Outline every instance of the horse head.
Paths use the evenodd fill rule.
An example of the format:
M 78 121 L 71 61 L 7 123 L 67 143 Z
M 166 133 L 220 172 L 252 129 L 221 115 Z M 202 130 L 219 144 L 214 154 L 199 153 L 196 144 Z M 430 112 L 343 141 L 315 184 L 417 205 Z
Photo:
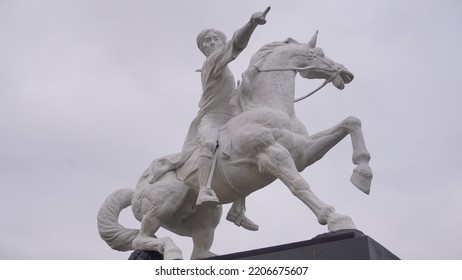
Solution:
M 343 89 L 345 85 L 353 80 L 354 76 L 345 66 L 334 61 L 326 56 L 321 48 L 316 47 L 317 37 L 318 32 L 316 32 L 308 43 L 300 43 L 293 39 L 289 38 L 281 42 L 277 42 L 269 44 L 261 48 L 253 58 L 253 65 L 261 72 L 291 70 L 298 72 L 303 78 L 312 79 L 324 79 L 328 82 L 332 82 L 335 87 L 339 89 Z
M 318 32 L 316 32 L 311 39 L 307 44 L 308 50 L 308 58 L 310 61 L 310 65 L 309 69 L 300 71 L 300 75 L 305 78 L 314 79 L 326 79 L 327 81 L 331 81 L 334 86 L 339 89 L 343 89 L 345 84 L 349 83 L 353 80 L 354 76 L 344 65 L 340 64 L 325 56 L 325 55 L 321 48 L 316 47 L 317 37 Z

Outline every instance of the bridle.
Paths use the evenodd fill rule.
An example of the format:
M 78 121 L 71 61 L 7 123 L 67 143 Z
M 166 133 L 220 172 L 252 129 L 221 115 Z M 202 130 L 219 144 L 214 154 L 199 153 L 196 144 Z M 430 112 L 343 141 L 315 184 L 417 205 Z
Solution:
M 301 68 L 296 67 L 288 68 L 274 68 L 262 69 L 258 68 L 260 67 L 254 66 L 259 72 L 264 72 L 283 71 L 295 71 L 297 72 L 311 69 L 313 67 L 309 66 Z M 324 81 L 320 86 L 309 93 L 307 95 L 294 99 L 294 103 L 301 101 L 309 97 L 321 89 L 327 84 L 331 82 L 340 74 L 336 74 L 338 75 L 333 75 Z

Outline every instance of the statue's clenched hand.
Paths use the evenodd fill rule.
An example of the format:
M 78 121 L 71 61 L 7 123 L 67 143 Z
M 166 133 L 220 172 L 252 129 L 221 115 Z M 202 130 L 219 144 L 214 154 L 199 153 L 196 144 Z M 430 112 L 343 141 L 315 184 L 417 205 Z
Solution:
M 251 19 L 251 23 L 256 23 L 254 24 L 262 25 L 266 23 L 266 16 L 269 11 L 271 8 L 272 7 L 267 7 L 267 9 L 263 12 L 257 12 L 252 15 Z

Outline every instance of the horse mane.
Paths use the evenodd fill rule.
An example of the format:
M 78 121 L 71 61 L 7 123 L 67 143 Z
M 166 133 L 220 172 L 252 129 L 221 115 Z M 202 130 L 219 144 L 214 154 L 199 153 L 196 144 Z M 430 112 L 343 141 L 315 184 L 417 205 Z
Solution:
M 246 110 L 254 108 L 251 99 L 251 93 L 248 88 L 249 79 L 248 78 L 251 73 L 260 67 L 263 63 L 268 55 L 272 53 L 276 48 L 284 46 L 288 44 L 301 44 L 290 37 L 285 40 L 281 41 L 276 41 L 262 46 L 251 58 L 250 63 L 248 68 L 242 75 L 242 82 L 238 83 L 235 96 L 231 99 L 230 103 L 235 109 L 238 114 Z
M 298 43 L 297 41 L 289 37 L 285 40 L 281 41 L 277 41 L 270 43 L 267 44 L 263 46 L 251 57 L 250 66 L 258 65 L 260 63 L 275 49 L 284 45 L 292 43 Z

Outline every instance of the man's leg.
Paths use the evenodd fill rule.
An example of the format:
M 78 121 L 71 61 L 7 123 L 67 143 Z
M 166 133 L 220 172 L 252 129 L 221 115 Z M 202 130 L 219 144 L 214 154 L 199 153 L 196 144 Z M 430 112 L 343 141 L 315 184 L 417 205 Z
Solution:
M 211 167 L 212 169 L 214 159 L 207 155 L 201 155 L 199 159 L 199 185 L 200 189 L 196 203 L 198 205 L 202 205 L 212 207 L 218 207 L 219 201 L 215 193 L 211 188 L 211 184 L 208 183 L 211 172 Z
M 218 207 L 219 201 L 215 193 L 211 188 L 211 183 L 208 181 L 211 174 L 211 170 L 214 164 L 214 157 L 217 146 L 217 142 L 219 131 L 220 120 L 216 114 L 210 114 L 204 116 L 201 120 L 200 124 L 198 127 L 198 138 L 201 148 L 198 165 L 199 177 L 199 188 L 200 186 L 198 197 L 196 203 L 198 205 L 203 205 L 211 207 Z

